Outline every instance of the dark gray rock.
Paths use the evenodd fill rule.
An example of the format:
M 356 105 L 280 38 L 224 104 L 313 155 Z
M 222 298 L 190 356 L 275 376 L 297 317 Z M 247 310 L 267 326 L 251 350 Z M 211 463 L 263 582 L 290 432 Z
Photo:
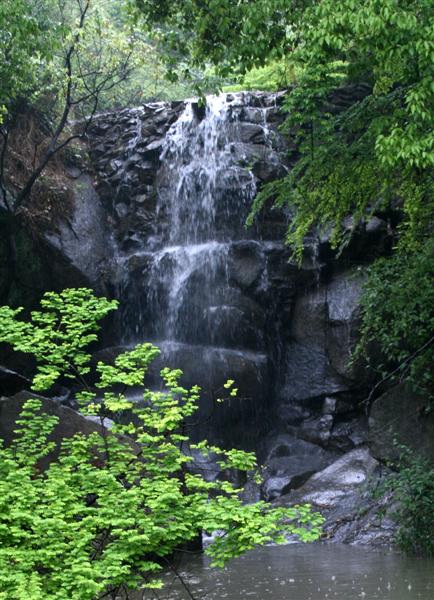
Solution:
M 434 460 L 434 413 L 425 414 L 426 398 L 415 394 L 406 384 L 399 384 L 391 389 L 381 396 L 374 402 L 370 411 L 368 441 L 373 455 L 381 461 L 397 461 L 400 452 L 394 443 L 394 439 L 399 444 L 405 445 L 416 453 L 430 460 Z
M 265 136 L 264 127 L 260 125 L 246 122 L 242 122 L 240 125 L 240 138 L 242 142 L 247 143 L 253 143 L 260 144 L 265 141 Z
M 290 343 L 287 347 L 287 361 L 285 373 L 285 382 L 281 394 L 283 403 L 295 402 L 302 403 L 307 406 L 314 405 L 321 405 L 323 396 L 351 389 L 351 384 L 340 376 L 333 368 L 326 353 L 324 348 L 305 345 L 298 343 Z
M 50 244 L 61 252 L 91 284 L 94 288 L 104 291 L 109 276 L 113 254 L 113 247 L 111 243 L 108 226 L 108 215 L 93 187 L 91 177 L 87 174 L 83 174 L 74 181 L 74 204 L 71 219 L 61 220 L 56 231 L 44 234 Z
M 397 528 L 391 517 L 393 509 L 389 496 L 378 500 L 373 500 L 369 491 L 370 486 L 374 486 L 377 479 L 381 472 L 379 464 L 372 456 L 367 448 L 359 448 L 346 454 L 320 472 L 314 474 L 298 489 L 280 498 L 276 502 L 281 505 L 290 505 L 304 503 L 309 503 L 325 517 L 324 536 L 327 540 L 376 546 L 392 545 Z
M 299 487 L 314 473 L 320 470 L 333 461 L 336 455 L 325 451 L 317 445 L 310 443 L 287 434 L 281 434 L 275 438 L 271 438 L 267 445 L 265 450 L 263 494 L 268 501 Z
M 300 427 L 299 434 L 301 438 L 310 442 L 323 446 L 327 446 L 330 440 L 334 420 L 332 415 L 326 414 L 319 417 L 305 420 Z
M 360 416 L 349 420 L 335 423 L 330 432 L 328 443 L 329 447 L 345 452 L 347 452 L 356 447 L 364 444 L 367 442 L 368 432 L 366 420 L 363 416 Z
M 281 163 L 266 161 L 256 161 L 252 167 L 252 171 L 257 178 L 263 183 L 268 182 L 284 177 L 288 170 Z
M 247 313 L 237 306 L 220 305 L 208 307 L 204 309 L 204 320 L 211 334 L 211 339 L 212 343 L 218 346 L 224 346 L 236 348 L 264 349 L 264 339 L 263 332 L 257 326 L 254 319 L 251 315 L 250 311 Z
M 357 339 L 358 315 L 358 303 L 360 298 L 363 276 L 361 272 L 351 270 L 331 279 L 329 283 L 321 286 L 298 299 L 295 305 L 291 331 L 292 337 L 301 344 L 324 349 L 330 366 L 341 377 L 351 377 L 353 373 L 348 366 L 352 350 Z
M 20 374 L 4 366 L 0 365 L 0 395 L 9 396 L 17 393 L 21 390 L 30 386 L 30 382 L 27 378 Z
M 242 241 L 231 245 L 231 249 L 229 259 L 229 278 L 242 288 L 248 288 L 257 283 L 265 269 L 265 258 L 260 244 L 253 241 Z

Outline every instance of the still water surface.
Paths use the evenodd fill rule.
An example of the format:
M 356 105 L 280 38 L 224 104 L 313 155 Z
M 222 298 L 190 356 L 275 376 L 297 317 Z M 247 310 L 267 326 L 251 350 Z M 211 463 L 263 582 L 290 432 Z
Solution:
M 358 600 L 411 600 L 415 599 L 434 600 L 434 561 L 404 557 L 387 552 L 380 552 L 344 545 L 295 545 L 261 548 L 233 561 L 223 570 L 211 569 L 206 558 L 198 556 L 190 557 L 183 561 L 179 569 L 189 586 L 196 600 Z M 150 594 L 146 599 L 157 598 L 164 600 L 185 600 L 189 598 L 178 581 L 171 576 L 166 576 L 166 588 L 157 592 L 158 596 Z

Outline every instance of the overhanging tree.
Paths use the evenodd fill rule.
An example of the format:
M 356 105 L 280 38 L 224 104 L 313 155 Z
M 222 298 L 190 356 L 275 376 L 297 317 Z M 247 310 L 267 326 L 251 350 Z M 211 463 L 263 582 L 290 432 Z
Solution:
M 307 506 L 273 508 L 265 503 L 243 504 L 239 489 L 228 481 L 208 480 L 193 459 L 194 454 L 213 455 L 222 469 L 239 471 L 252 475 L 257 468 L 254 455 L 237 450 L 222 450 L 204 441 L 194 445 L 189 442 L 186 420 L 196 412 L 199 395 L 199 388 L 186 389 L 180 383 L 181 371 L 162 369 L 163 391 L 152 391 L 143 386 L 147 368 L 160 351 L 150 344 L 143 344 L 118 356 L 112 364 L 98 363 L 95 388 L 85 385 L 77 395 L 85 411 L 99 418 L 100 430 L 88 436 L 78 434 L 55 445 L 49 438 L 59 419 L 42 413 L 40 400 L 33 399 L 26 402 L 17 425 L 14 442 L 9 448 L 0 447 L 0 600 L 97 600 L 104 597 L 117 598 L 122 591 L 160 587 L 158 572 L 171 563 L 173 554 L 202 532 L 220 532 L 207 551 L 216 567 L 260 544 L 285 541 L 285 534 L 292 533 L 307 542 L 319 538 L 322 518 Z M 90 290 L 66 290 L 60 294 L 45 294 L 41 311 L 34 311 L 30 324 L 20 320 L 18 310 L 0 307 L 0 340 L 10 343 L 14 348 L 34 355 L 38 362 L 37 390 L 48 388 L 61 376 L 68 375 L 82 384 L 90 367 L 86 345 L 95 338 L 99 318 L 115 308 L 116 303 L 94 297 Z M 143 387 L 143 403 L 136 406 L 127 399 L 128 389 Z M 51 454 L 50 465 L 43 471 L 40 461 Z M 107 430 L 106 415 L 115 419 L 116 424 Z

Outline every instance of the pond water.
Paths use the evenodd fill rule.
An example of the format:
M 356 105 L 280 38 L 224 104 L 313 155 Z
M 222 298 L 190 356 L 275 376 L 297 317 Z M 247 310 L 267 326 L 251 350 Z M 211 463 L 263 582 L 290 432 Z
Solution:
M 182 560 L 178 570 L 187 583 L 195 600 L 352 600 L 360 599 L 365 600 L 434 600 L 434 560 L 403 557 L 394 553 L 369 550 L 363 548 L 334 544 L 324 545 L 320 544 L 308 545 L 293 544 L 285 546 L 275 546 L 258 549 L 230 562 L 224 570 L 210 569 L 208 560 L 201 556 L 190 556 Z M 182 600 L 190 598 L 174 575 L 166 575 L 166 587 L 157 594 L 150 593 L 144 598 L 166 600 Z

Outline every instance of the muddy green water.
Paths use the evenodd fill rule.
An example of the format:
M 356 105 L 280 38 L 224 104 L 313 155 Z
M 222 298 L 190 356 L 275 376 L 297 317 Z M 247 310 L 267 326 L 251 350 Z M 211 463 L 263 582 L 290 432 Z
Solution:
M 380 552 L 344 545 L 294 545 L 261 548 L 233 561 L 223 570 L 211 569 L 206 558 L 197 556 L 184 559 L 179 569 L 189 586 L 196 600 L 358 600 L 411 600 L 415 599 L 434 600 L 434 561 L 405 557 L 387 552 Z M 158 595 L 146 595 L 145 599 L 182 600 L 190 598 L 177 580 L 167 574 L 165 589 L 158 591 Z

